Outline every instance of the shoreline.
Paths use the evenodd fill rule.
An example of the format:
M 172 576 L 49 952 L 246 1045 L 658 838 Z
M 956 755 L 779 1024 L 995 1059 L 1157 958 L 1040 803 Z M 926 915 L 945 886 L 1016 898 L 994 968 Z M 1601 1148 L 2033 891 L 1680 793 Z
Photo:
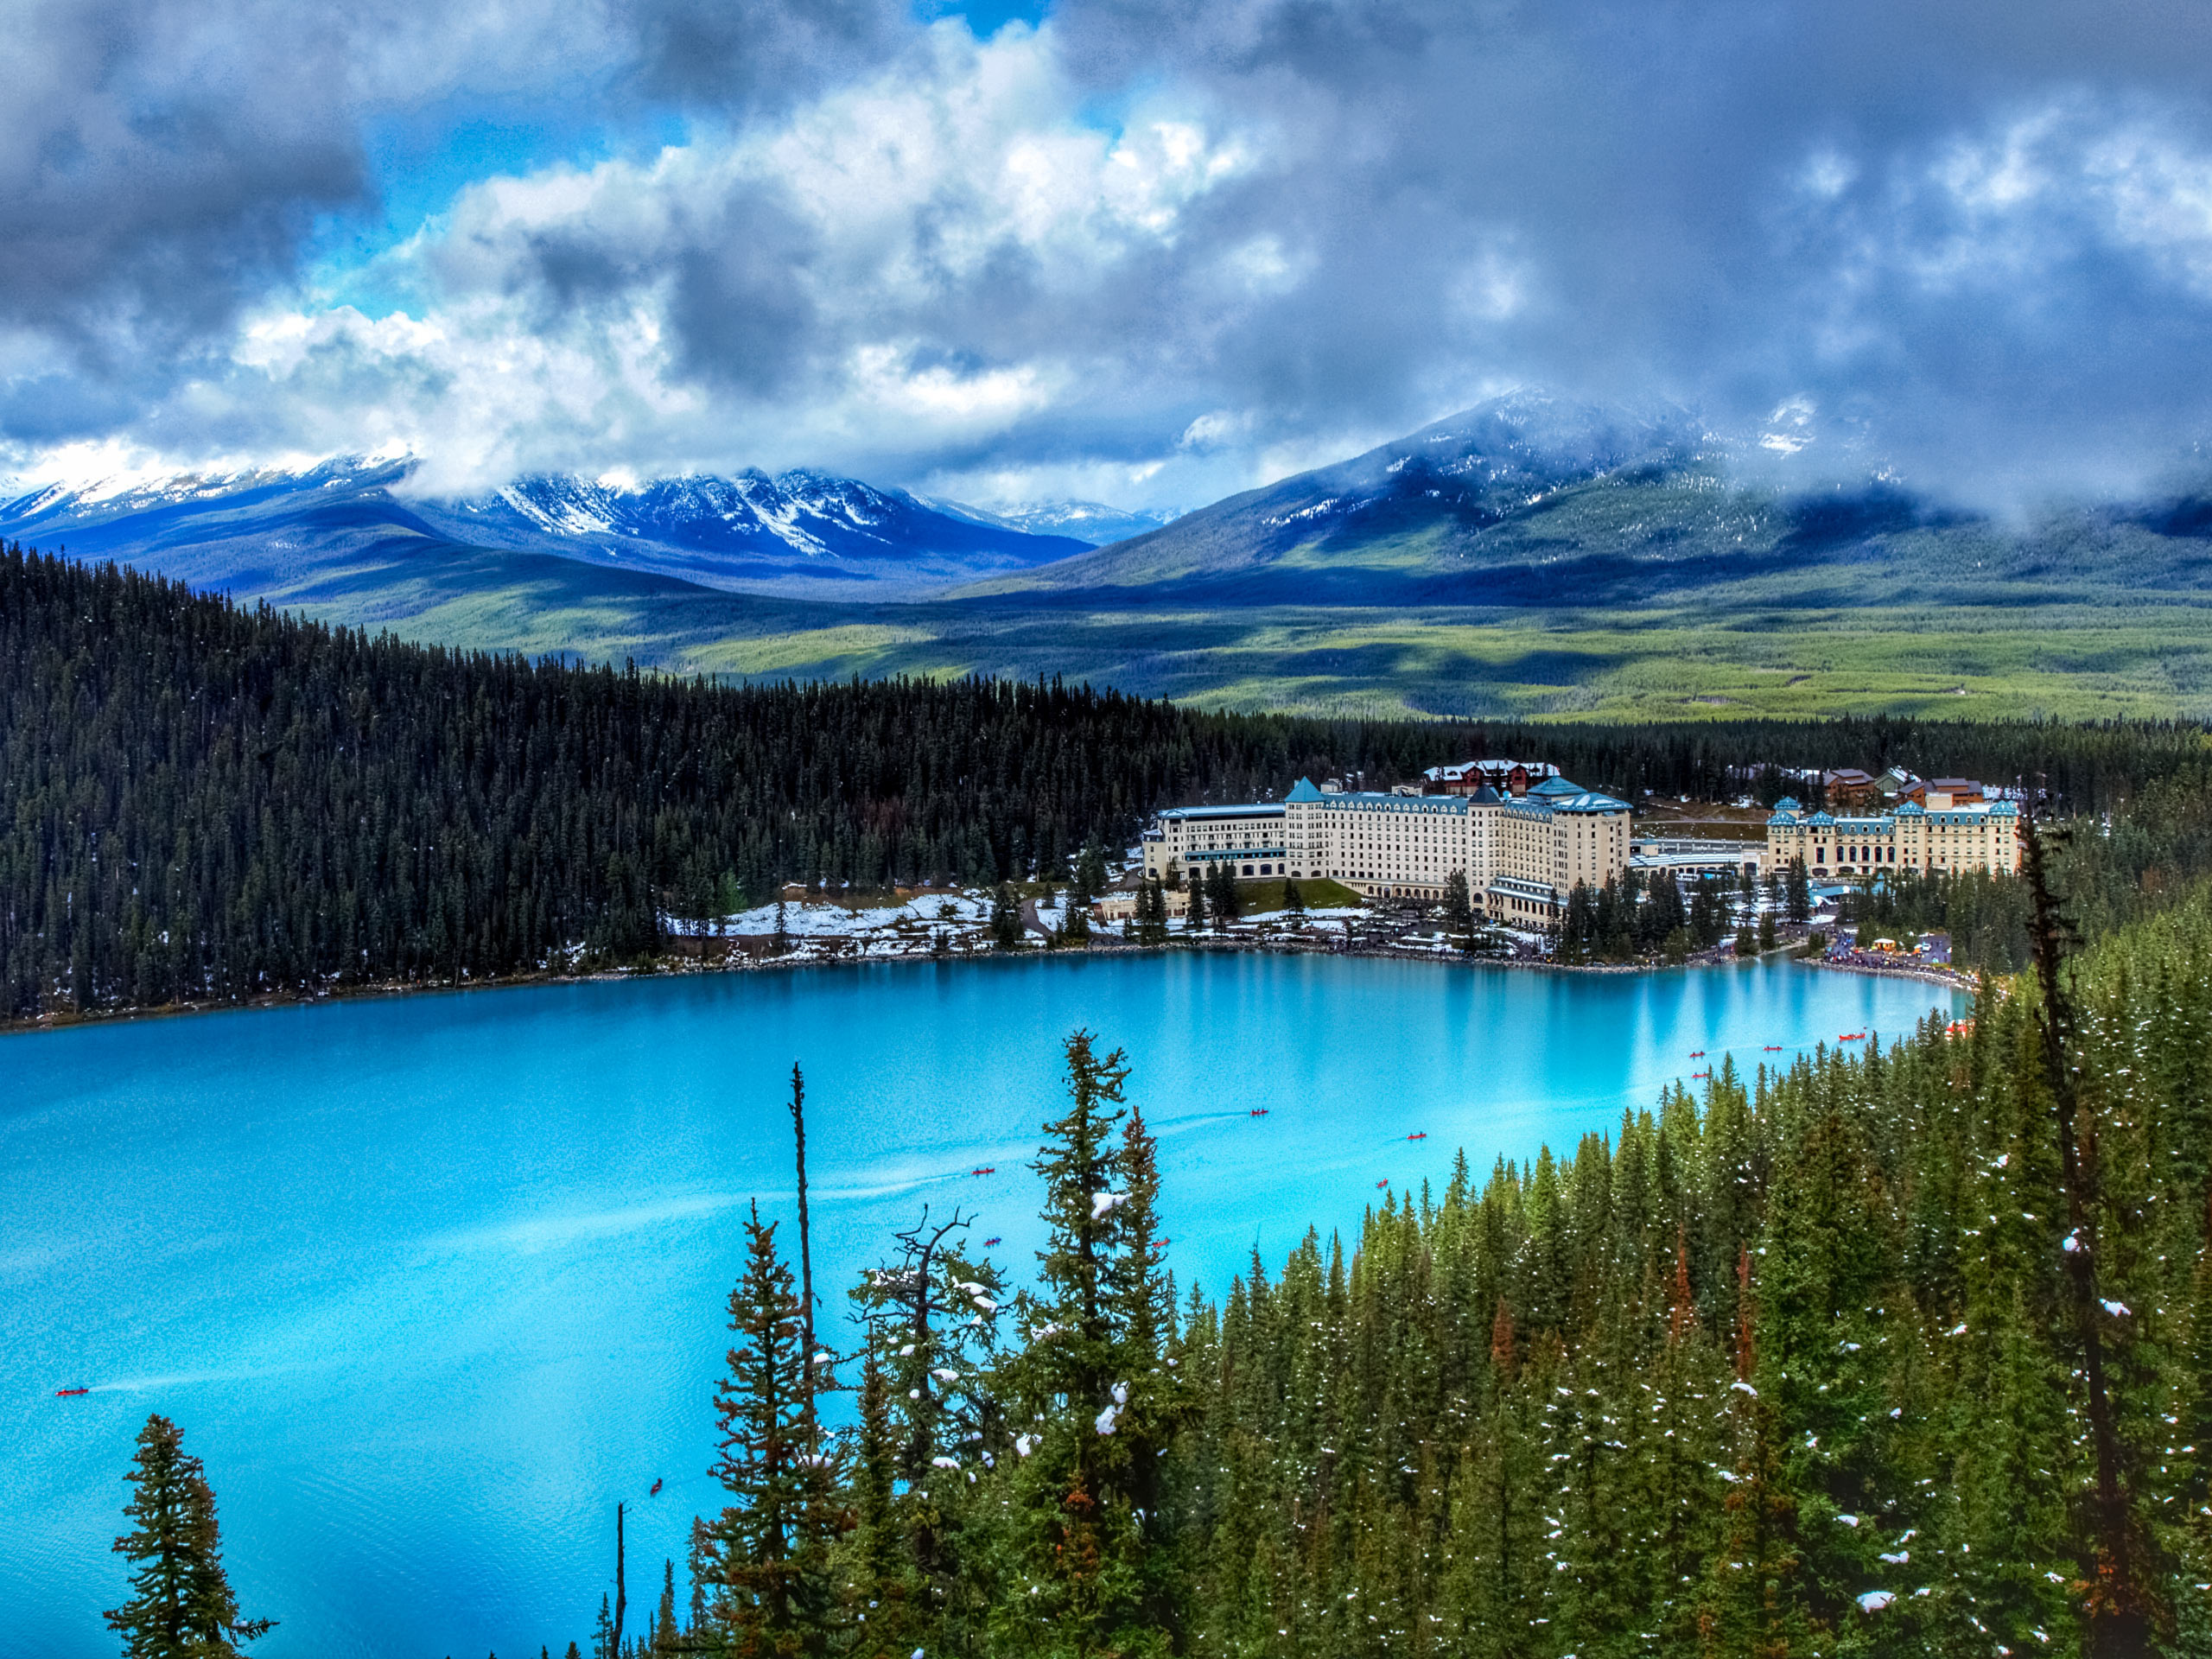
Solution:
M 927 950 L 874 955 L 847 950 L 809 951 L 798 947 L 783 957 L 754 957 L 734 948 L 716 961 L 667 955 L 645 966 L 566 973 L 550 969 L 475 980 L 430 982 L 379 982 L 315 991 L 272 992 L 248 999 L 64 1013 L 0 1023 L 0 1039 L 144 1021 L 316 1007 L 334 1002 L 611 982 L 722 973 L 785 972 L 813 969 L 915 964 L 945 966 L 962 963 L 1166 955 L 1179 951 L 1203 954 L 1342 957 L 1574 975 L 1633 975 L 1694 969 L 1719 969 L 1783 957 L 1808 968 L 1883 978 L 1908 979 L 1972 995 L 1975 982 L 1954 970 L 1833 962 L 1802 955 L 1786 946 L 1753 957 L 1693 957 L 1684 963 L 1560 963 L 1549 958 L 1483 956 L 1382 944 L 1333 948 L 1326 942 L 1221 938 L 1149 945 L 1118 942 L 1058 949 L 963 950 L 941 956 Z
M 1946 987 L 1958 993 L 1974 995 L 1978 981 L 1955 969 L 1942 969 L 1930 966 L 1896 967 L 1864 963 L 1832 961 L 1808 957 L 1803 959 L 1808 966 L 1827 971 L 1853 974 L 1875 978 L 1909 979 Z

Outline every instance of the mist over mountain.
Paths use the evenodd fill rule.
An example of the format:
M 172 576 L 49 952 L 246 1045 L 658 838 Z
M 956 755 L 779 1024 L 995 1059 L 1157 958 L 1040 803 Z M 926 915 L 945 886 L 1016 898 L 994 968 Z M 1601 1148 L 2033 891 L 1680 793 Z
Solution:
M 1794 432 L 1719 430 L 1675 405 L 1613 406 L 1525 391 L 1492 399 L 1360 454 L 1173 517 L 1071 501 L 994 512 L 811 470 L 630 480 L 541 474 L 471 497 L 424 497 L 410 488 L 415 461 L 383 458 L 27 488 L 0 502 L 0 536 L 154 567 L 204 586 L 255 595 L 341 592 L 457 551 L 543 556 L 733 592 L 855 606 L 917 600 L 1075 607 L 1153 601 L 1231 610 L 1282 605 L 1635 608 L 1700 594 L 1732 603 L 1974 605 L 2206 587 L 2212 492 L 2182 490 L 2143 503 L 2056 505 L 2021 522 L 2001 522 L 1815 454 Z M 504 582 L 498 557 L 474 566 Z
M 1205 506 L 1106 545 L 1027 529 L 1056 523 L 1097 537 L 1122 526 L 1094 504 L 1051 504 L 1003 515 L 810 470 L 642 480 L 543 474 L 461 498 L 424 497 L 409 461 L 376 458 L 0 491 L 0 537 L 161 571 L 205 588 L 427 640 L 740 677 L 1044 673 L 1240 706 L 1478 711 L 1606 708 L 1675 717 L 1719 709 L 2212 710 L 2212 489 L 2175 488 L 2143 501 L 2060 505 L 2016 520 L 1983 517 L 1834 453 L 1821 434 L 1774 422 L 1731 432 L 1675 405 L 1607 406 L 1526 391 L 1482 404 L 1371 450 Z
M 2190 491 L 2135 505 L 2055 505 L 2019 523 L 2002 523 L 1871 472 L 1799 454 L 1808 445 L 1788 430 L 1719 431 L 1678 406 L 1610 407 L 1522 391 L 1482 404 L 1352 458 L 1228 498 L 1122 543 L 977 585 L 972 595 L 1122 604 L 1135 597 L 1214 606 L 1410 604 L 1514 607 L 1637 607 L 1700 593 L 1834 605 L 1976 603 L 2017 595 L 2050 597 L 2065 589 L 2200 588 L 2206 585 L 2205 538 L 2212 531 L 2212 496 Z
M 1676 405 L 1616 406 L 1525 391 L 1488 401 L 1357 455 L 1220 500 L 1163 524 L 1077 502 L 999 514 L 812 470 L 650 480 L 540 474 L 460 499 L 417 494 L 412 462 L 381 458 L 22 489 L 0 503 L 0 537 L 165 572 L 200 587 L 429 640 L 741 677 L 1045 673 L 1236 705 L 1483 710 L 1509 686 L 1516 709 L 1654 708 L 1675 715 L 1748 706 L 1814 713 L 1840 706 L 2159 711 L 2212 709 L 2212 490 L 2179 488 L 2139 502 L 2062 505 L 2012 521 L 1980 515 L 1824 450 L 1821 435 L 1788 427 L 1726 430 Z M 1052 523 L 1099 537 L 1130 524 L 1138 532 L 1106 545 L 1031 531 Z
M 1091 501 L 1066 501 L 988 510 L 954 501 L 917 497 L 931 507 L 954 517 L 1031 534 L 1072 537 L 1095 546 L 1107 545 L 1160 529 L 1182 516 L 1179 510 L 1125 510 Z

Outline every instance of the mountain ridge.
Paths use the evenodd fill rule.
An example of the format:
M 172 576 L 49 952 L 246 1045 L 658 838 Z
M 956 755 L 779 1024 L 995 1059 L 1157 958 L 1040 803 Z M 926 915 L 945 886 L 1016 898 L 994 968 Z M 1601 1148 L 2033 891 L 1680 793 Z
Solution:
M 989 510 L 945 499 L 917 497 L 925 505 L 957 518 L 1034 534 L 1064 535 L 1095 546 L 1108 545 L 1160 529 L 1185 515 L 1179 510 L 1125 510 L 1088 500 L 1058 501 Z
M 320 551 L 340 563 L 368 539 L 391 533 L 504 551 L 538 553 L 667 576 L 728 591 L 793 594 L 915 594 L 1089 550 L 1089 543 L 945 514 L 906 493 L 812 470 L 680 475 L 634 484 L 557 474 L 528 475 L 479 495 L 441 498 L 407 490 L 416 463 L 408 459 L 343 456 L 299 467 L 265 467 L 33 486 L 0 502 L 0 536 L 66 544 L 77 552 L 191 569 L 192 581 L 223 586 L 226 556 L 251 568 L 276 548 L 303 560 Z
M 1355 456 L 1226 498 L 1138 537 L 1048 564 L 985 578 L 946 597 L 990 604 L 1199 606 L 1230 608 L 1283 605 L 1638 607 L 1702 594 L 1766 604 L 1986 603 L 2015 584 L 2072 586 L 2094 601 L 2099 584 L 2196 591 L 2207 588 L 2212 498 L 2187 493 L 2136 505 L 2054 509 L 2021 525 L 2006 525 L 1873 474 L 1791 487 L 1761 439 L 1715 432 L 1679 407 L 1624 411 L 1523 391 L 1478 405 Z
M 404 463 L 383 458 L 17 495 L 0 508 L 0 537 L 154 569 L 201 587 L 442 644 L 613 661 L 738 679 L 1056 675 L 1230 707 L 1475 715 L 1489 712 L 1700 719 L 1760 711 L 1800 716 L 1850 708 L 1923 715 L 2212 715 L 2212 489 L 2173 488 L 2144 501 L 2063 507 L 2015 522 L 1980 517 L 1865 469 L 1847 482 L 1789 486 L 1813 469 L 1750 435 L 1716 433 L 1681 410 L 1624 411 L 1525 393 L 1465 410 L 1358 455 L 1230 497 L 1103 548 L 963 519 L 967 511 L 888 492 L 808 472 L 718 481 L 527 480 L 458 503 L 407 493 Z M 967 553 L 912 552 L 886 525 L 943 521 Z M 985 531 L 1011 537 L 1012 552 L 974 551 Z

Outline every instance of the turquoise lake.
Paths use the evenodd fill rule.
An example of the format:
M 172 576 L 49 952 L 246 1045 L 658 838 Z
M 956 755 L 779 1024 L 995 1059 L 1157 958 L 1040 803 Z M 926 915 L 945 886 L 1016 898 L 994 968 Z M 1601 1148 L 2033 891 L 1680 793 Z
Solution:
M 710 1403 L 746 1200 L 790 1215 L 789 1066 L 806 1067 L 817 1283 L 830 1322 L 843 1318 L 843 1287 L 923 1205 L 969 1208 L 1019 1271 L 1039 1242 L 1029 1160 L 1042 1120 L 1058 1112 L 1058 1039 L 1078 1024 L 1129 1052 L 1132 1094 L 1160 1135 L 1169 1266 L 1217 1295 L 1257 1249 L 1276 1262 L 1311 1224 L 1349 1229 L 1382 1191 L 1443 1184 L 1460 1146 L 1478 1166 L 1572 1144 L 1729 1050 L 1743 1069 L 1849 1032 L 1900 1033 L 1951 996 L 1929 986 L 1772 963 L 1644 975 L 1573 976 L 1376 959 L 1179 957 L 893 966 L 582 984 L 353 1002 L 78 1029 L 0 1040 L 0 1593 L 13 1653 L 79 1659 L 116 1651 L 99 1614 L 125 1594 L 116 1536 L 133 1437 L 150 1410 L 175 1417 L 219 1493 L 227 1560 L 245 1611 L 282 1621 L 252 1651 L 263 1659 L 523 1656 L 588 1638 L 602 1590 L 613 1587 L 614 1503 L 629 1502 L 631 1630 L 650 1615 L 665 1555 L 681 1562 L 690 1516 L 715 1509 Z

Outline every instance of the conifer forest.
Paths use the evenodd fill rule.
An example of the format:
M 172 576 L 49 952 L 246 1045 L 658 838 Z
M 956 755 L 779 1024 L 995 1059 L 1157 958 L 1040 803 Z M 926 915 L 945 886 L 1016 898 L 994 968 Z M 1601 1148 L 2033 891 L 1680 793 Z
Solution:
M 1974 913 L 2018 943 L 2013 975 L 1983 977 L 1974 1016 L 1771 1067 L 1726 1059 L 1598 1135 L 1381 1200 L 1352 1237 L 1319 1236 L 1221 1287 L 1178 1287 L 1168 1271 L 1159 1153 L 1111 1033 L 1070 1033 L 1059 1087 L 1037 1080 L 1047 1247 L 1033 1263 L 993 1261 L 961 1213 L 920 1211 L 856 1284 L 816 1286 L 807 1233 L 804 1076 L 791 1074 L 796 1226 L 747 1216 L 724 1377 L 709 1401 L 721 1506 L 696 1518 L 687 1562 L 642 1563 L 569 1651 L 607 1659 L 667 1654 L 871 1659 L 967 1656 L 1778 1659 L 1817 1655 L 2212 1655 L 2212 779 L 2196 729 L 1850 721 L 1653 730 L 1338 722 L 1199 712 L 1050 682 L 726 685 L 418 647 L 13 550 L 0 556 L 0 965 L 15 1017 L 367 982 L 554 971 L 650 953 L 664 918 L 807 882 L 1003 881 L 1094 859 L 1164 802 L 1278 791 L 1301 773 L 1391 782 L 1451 757 L 1536 749 L 1605 788 L 1781 791 L 1781 769 L 1851 754 L 2026 780 L 2041 820 L 2024 878 L 1977 887 L 1908 883 L 1882 901 L 1917 919 Z M 176 1425 L 156 1415 L 142 1435 L 127 1535 L 133 1598 L 108 1616 L 132 1654 L 236 1654 L 270 1625 L 244 1615 L 220 1563 L 213 1489 Z
M 641 1625 L 602 1609 L 594 1655 L 1401 1656 L 2181 1655 L 2212 1652 L 2212 906 L 2202 894 L 2077 957 L 2050 904 L 2039 912 L 2037 971 L 1986 993 L 1977 1020 L 1926 1024 L 1859 1057 L 1827 1050 L 1778 1071 L 1722 1064 L 1699 1094 L 1681 1087 L 1577 1145 L 1386 1199 L 1351 1239 L 1311 1236 L 1286 1262 L 1254 1262 L 1220 1299 L 1179 1295 L 1161 1264 L 1158 1157 L 1118 1055 L 1081 1031 L 1066 1039 L 1065 1095 L 1038 1153 L 1051 1240 L 1025 1289 L 976 1248 L 957 1215 L 921 1217 L 845 1296 L 808 1297 L 804 1202 L 795 1240 L 753 1215 L 716 1416 L 726 1507 L 694 1522 L 689 1599 L 679 1606 L 671 1563 Z
M 2205 742 L 2195 726 L 1946 723 L 1891 720 L 1720 723 L 1681 728 L 1332 721 L 1205 712 L 1055 682 L 927 681 L 724 686 L 618 670 L 431 648 L 248 607 L 137 572 L 80 565 L 14 548 L 0 558 L 0 1019 L 232 1001 L 370 985 L 454 983 L 652 957 L 665 918 L 699 918 L 766 901 L 786 881 L 842 889 L 1064 875 L 1085 846 L 1122 847 L 1160 805 L 1281 793 L 1300 774 L 1386 786 L 1469 756 L 1541 753 L 1588 786 L 1716 798 L 1750 791 L 1770 801 L 1795 785 L 1777 768 L 1896 762 L 2016 782 L 2065 812 L 2110 829 L 2074 851 L 2084 925 L 2106 927 L 2139 910 L 2145 893 L 2212 865 Z

